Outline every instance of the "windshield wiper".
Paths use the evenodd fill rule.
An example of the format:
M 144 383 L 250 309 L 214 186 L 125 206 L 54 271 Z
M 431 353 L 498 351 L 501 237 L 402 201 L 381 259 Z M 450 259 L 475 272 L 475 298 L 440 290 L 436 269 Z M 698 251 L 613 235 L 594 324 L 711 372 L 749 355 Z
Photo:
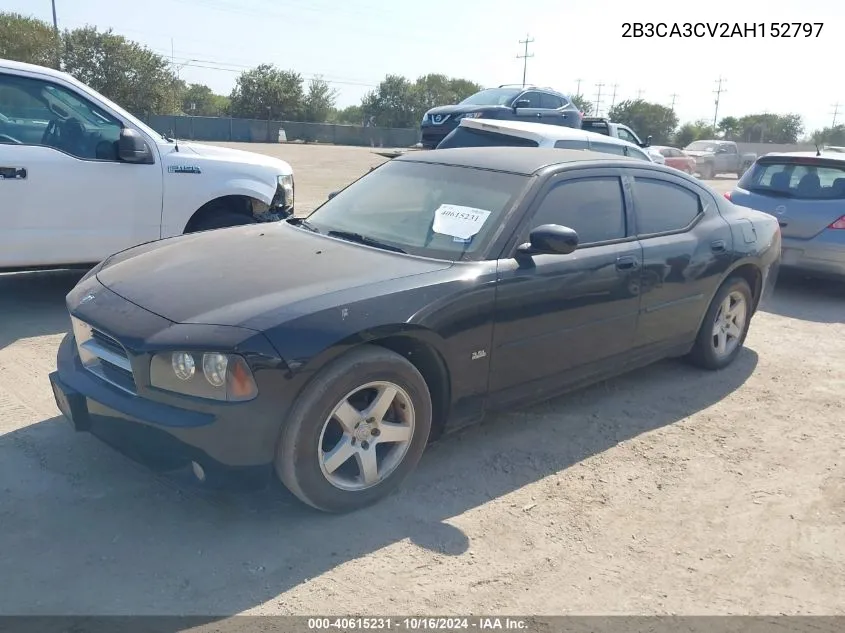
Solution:
M 298 218 L 294 217 L 288 219 L 287 222 L 292 225 L 304 228 L 312 232 L 320 233 L 319 229 L 312 225 L 304 218 Z
M 375 247 L 395 252 L 402 253 L 407 252 L 400 248 L 360 234 L 352 232 L 331 230 L 326 234 L 329 236 L 334 237 L 361 244 Z

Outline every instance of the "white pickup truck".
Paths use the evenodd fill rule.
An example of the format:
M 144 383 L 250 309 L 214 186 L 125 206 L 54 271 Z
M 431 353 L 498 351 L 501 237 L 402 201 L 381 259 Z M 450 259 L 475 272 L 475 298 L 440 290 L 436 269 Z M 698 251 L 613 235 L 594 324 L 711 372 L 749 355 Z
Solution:
M 113 253 L 141 243 L 197 231 L 280 219 L 293 213 L 294 197 L 293 171 L 287 162 L 255 153 L 179 141 L 161 135 L 128 112 L 69 75 L 52 69 L 0 59 L 0 271 L 94 264 Z

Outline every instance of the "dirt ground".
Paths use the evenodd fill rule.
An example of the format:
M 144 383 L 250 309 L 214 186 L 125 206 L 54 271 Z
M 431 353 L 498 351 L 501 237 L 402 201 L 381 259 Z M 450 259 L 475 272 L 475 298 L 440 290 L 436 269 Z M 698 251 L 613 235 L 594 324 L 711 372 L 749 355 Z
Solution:
M 80 277 L 77 272 L 0 275 L 0 614 L 451 614 L 845 614 L 845 372 L 845 287 L 783 278 L 772 300 L 755 316 L 745 350 L 733 366 L 719 373 L 702 372 L 672 360 L 528 410 L 499 415 L 431 447 L 403 490 L 372 509 L 347 516 L 327 516 L 305 509 L 280 488 L 250 493 L 201 491 L 181 479 L 154 475 L 86 435 L 74 433 L 58 415 L 46 380 L 67 322 L 62 299 Z M 274 145 L 247 147 L 287 158 L 295 168 L 300 212 L 381 160 L 367 149 Z

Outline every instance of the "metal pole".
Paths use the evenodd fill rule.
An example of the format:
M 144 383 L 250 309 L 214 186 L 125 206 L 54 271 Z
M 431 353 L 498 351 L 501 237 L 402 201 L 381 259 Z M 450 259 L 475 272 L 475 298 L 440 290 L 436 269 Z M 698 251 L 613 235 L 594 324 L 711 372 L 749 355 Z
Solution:
M 58 33 L 57 17 L 55 0 L 52 0 L 52 14 L 54 30 Z

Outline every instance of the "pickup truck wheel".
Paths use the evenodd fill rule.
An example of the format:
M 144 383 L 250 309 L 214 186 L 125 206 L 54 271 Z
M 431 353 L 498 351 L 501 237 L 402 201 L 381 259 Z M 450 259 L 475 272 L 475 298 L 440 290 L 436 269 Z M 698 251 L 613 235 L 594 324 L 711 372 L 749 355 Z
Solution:
M 395 352 L 375 346 L 363 346 L 341 357 L 320 371 L 302 392 L 285 418 L 276 454 L 275 469 L 282 483 L 302 501 L 320 510 L 336 513 L 352 511 L 369 505 L 387 496 L 414 470 L 426 446 L 431 428 L 432 408 L 430 392 L 422 375 L 411 363 Z
M 210 214 L 198 220 L 187 233 L 218 229 L 256 223 L 255 218 L 244 214 L 229 212 L 220 212 L 218 213 Z
M 714 169 L 713 165 L 705 163 L 702 167 L 700 171 L 700 175 L 702 179 L 707 180 L 711 180 L 714 176 Z

